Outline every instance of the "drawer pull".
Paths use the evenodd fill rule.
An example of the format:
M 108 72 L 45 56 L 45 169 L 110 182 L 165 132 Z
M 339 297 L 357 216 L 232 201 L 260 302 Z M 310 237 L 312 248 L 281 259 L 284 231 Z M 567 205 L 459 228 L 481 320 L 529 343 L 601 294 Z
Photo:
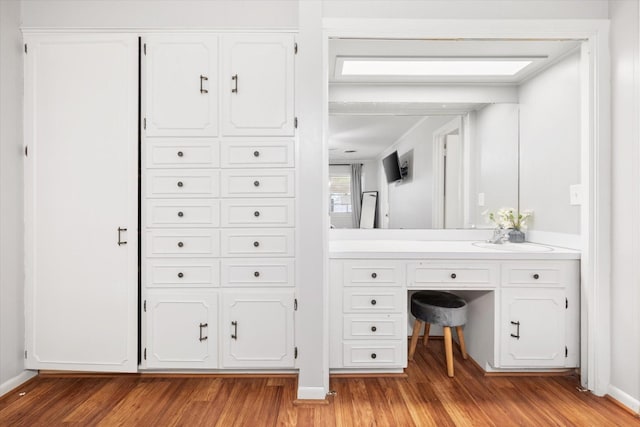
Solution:
M 259 271 L 255 271 L 254 273 L 254 277 L 258 278 L 260 276 L 260 272 Z
M 258 157 L 260 156 L 260 152 L 256 150 L 256 151 L 253 152 L 254 157 Z
M 370 303 L 372 304 L 370 305 L 376 305 L 377 303 L 378 302 L 374 299 L 372 299 Z
M 375 359 L 377 358 L 377 354 L 376 353 L 372 353 L 371 355 L 371 359 Z
M 183 278 L 184 276 L 185 275 L 181 272 L 180 272 L 177 274 L 178 278 Z
M 371 275 L 371 276 L 373 279 L 377 278 L 377 273 L 373 272 Z
M 204 341 L 208 339 L 208 336 L 203 336 L 203 328 L 207 328 L 208 327 L 208 323 L 200 323 L 199 325 L 200 331 L 200 335 L 199 340 L 200 342 Z
M 255 181 L 253 182 L 255 183 L 253 183 L 255 187 L 259 187 L 260 186 L 260 182 L 257 180 Z
M 517 327 L 516 334 L 511 333 L 510 335 L 515 338 L 519 340 L 520 339 L 520 335 L 519 331 L 520 323 L 519 321 L 514 322 L 514 321 L 509 322 L 513 325 L 517 325 L 515 326 Z
M 538 280 L 540 276 L 539 277 L 539 273 L 538 275 L 537 273 L 533 275 L 533 279 Z
M 456 279 L 457 275 L 454 273 L 453 273 L 450 275 L 451 279 Z
M 376 332 L 377 330 L 376 326 L 372 326 L 371 329 L 372 332 Z
M 255 211 L 254 214 L 255 217 L 259 217 L 260 216 L 260 212 L 259 211 Z
M 183 217 L 184 215 L 185 214 L 181 211 L 179 211 L 177 215 L 179 216 L 177 217 Z
M 177 246 L 181 248 L 184 246 L 184 243 L 180 241 L 181 242 L 178 242 Z
M 184 185 L 182 181 L 178 181 L 177 184 L 178 187 L 183 187 Z
M 253 244 L 253 246 L 257 248 L 258 246 L 259 248 L 260 244 L 258 241 L 254 241 Z
M 177 154 L 178 157 L 183 157 L 184 155 L 185 154 L 181 151 L 178 151 Z

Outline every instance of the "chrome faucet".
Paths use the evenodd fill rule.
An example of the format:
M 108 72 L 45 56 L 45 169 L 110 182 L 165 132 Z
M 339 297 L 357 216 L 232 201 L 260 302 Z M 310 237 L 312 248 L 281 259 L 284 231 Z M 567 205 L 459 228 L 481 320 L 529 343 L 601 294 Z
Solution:
M 497 244 L 502 244 L 508 240 L 508 238 L 510 230 L 509 229 L 499 228 L 495 228 L 494 231 L 492 238 L 487 241 L 488 243 Z

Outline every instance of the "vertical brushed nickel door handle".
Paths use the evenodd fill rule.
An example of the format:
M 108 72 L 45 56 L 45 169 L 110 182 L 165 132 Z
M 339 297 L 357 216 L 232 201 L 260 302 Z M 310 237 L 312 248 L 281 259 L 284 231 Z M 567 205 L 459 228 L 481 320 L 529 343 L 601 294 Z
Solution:
M 235 87 L 230 91 L 233 93 L 238 93 L 238 74 L 236 74 L 231 77 L 232 81 L 234 81 L 235 85 Z
M 206 81 L 208 81 L 208 77 L 203 75 L 200 75 L 200 93 L 205 94 L 209 93 L 207 89 L 204 89 L 203 84 Z

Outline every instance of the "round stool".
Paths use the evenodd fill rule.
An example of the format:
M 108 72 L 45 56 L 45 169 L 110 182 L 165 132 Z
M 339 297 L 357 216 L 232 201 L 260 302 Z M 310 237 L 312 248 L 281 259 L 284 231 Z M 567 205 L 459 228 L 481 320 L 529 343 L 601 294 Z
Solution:
M 435 324 L 443 326 L 445 351 L 448 377 L 453 377 L 454 373 L 452 347 L 451 327 L 455 327 L 460 345 L 461 352 L 464 359 L 467 359 L 466 349 L 462 327 L 466 323 L 467 317 L 467 305 L 465 300 L 451 293 L 438 291 L 421 291 L 414 293 L 411 297 L 411 313 L 416 319 L 413 329 L 409 355 L 409 359 L 413 360 L 420 331 L 423 323 L 425 323 L 425 329 L 423 341 L 423 345 L 426 347 L 428 340 L 430 325 Z

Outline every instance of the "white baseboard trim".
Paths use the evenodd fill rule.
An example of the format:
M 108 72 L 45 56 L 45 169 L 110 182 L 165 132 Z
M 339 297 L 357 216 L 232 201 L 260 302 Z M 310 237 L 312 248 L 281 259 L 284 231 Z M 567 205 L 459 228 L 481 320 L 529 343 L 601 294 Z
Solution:
M 640 400 L 633 397 L 615 386 L 609 385 L 608 388 L 607 393 L 609 396 L 630 409 L 636 413 L 640 413 Z
M 297 399 L 302 400 L 322 400 L 326 399 L 327 391 L 324 387 L 299 387 L 297 394 Z
M 0 397 L 7 393 L 34 377 L 39 373 L 36 371 L 24 370 L 23 372 L 16 376 L 6 381 L 0 385 Z

